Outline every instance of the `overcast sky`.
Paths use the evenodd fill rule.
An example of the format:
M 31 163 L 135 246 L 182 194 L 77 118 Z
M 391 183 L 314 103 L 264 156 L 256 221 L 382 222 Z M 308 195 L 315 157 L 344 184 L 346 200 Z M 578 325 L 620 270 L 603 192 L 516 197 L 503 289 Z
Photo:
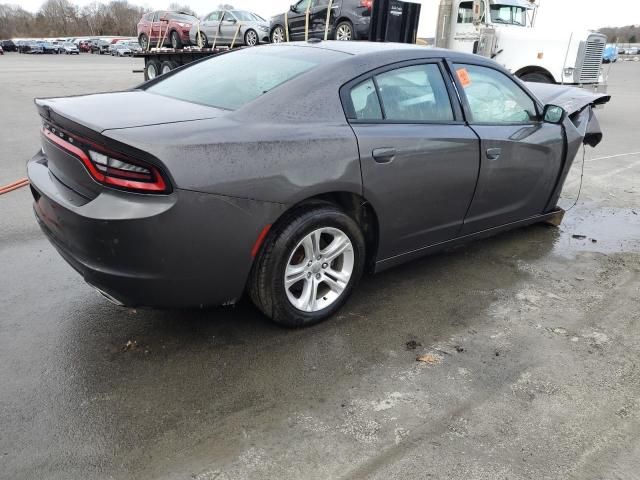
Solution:
M 634 0 L 609 0 L 603 2 L 592 0 L 539 0 L 541 6 L 538 25 L 542 27 L 564 29 L 595 29 L 606 26 L 623 26 L 633 24 L 640 24 L 640 7 Z M 237 8 L 251 10 L 266 18 L 278 13 L 284 12 L 294 0 L 228 0 L 224 3 L 232 4 Z M 434 36 L 437 11 L 439 0 L 414 0 L 423 5 L 419 29 L 419 36 L 427 37 Z M 200 15 L 204 15 L 217 7 L 219 0 L 179 0 L 178 3 L 189 5 Z M 143 5 L 151 10 L 165 8 L 173 0 L 129 0 L 133 3 Z M 42 0 L 20 0 L 19 4 L 25 8 L 35 12 L 41 6 Z M 93 0 L 70 0 L 77 4 L 85 5 Z M 11 0 L 3 0 L 7 3 L 15 3 Z M 595 8 L 596 3 L 602 8 Z

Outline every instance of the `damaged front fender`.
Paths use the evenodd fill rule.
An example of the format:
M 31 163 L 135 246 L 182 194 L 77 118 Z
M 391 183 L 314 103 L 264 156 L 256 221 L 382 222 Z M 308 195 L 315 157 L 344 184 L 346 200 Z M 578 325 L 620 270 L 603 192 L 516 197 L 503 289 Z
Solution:
M 588 145 L 595 148 L 602 140 L 603 134 L 594 110 L 594 106 L 603 105 L 610 101 L 610 95 L 590 92 L 575 87 L 536 83 L 527 83 L 527 87 L 544 104 L 551 104 L 561 106 L 567 113 L 567 118 L 563 123 L 566 142 L 565 147 L 565 158 L 554 191 L 547 206 L 546 211 L 555 209 L 563 188 L 564 184 L 577 153 L 582 145 Z

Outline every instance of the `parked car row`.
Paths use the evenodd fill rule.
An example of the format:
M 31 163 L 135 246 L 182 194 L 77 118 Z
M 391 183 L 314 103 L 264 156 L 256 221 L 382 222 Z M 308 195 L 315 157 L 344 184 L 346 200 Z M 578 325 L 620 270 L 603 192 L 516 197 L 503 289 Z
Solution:
M 143 50 L 155 47 L 167 47 L 179 49 L 185 46 L 199 46 L 205 48 L 214 45 L 252 46 L 262 43 L 278 43 L 290 40 L 294 41 L 309 38 L 328 38 L 338 40 L 366 40 L 368 36 L 373 0 L 336 0 L 331 3 L 328 29 L 327 25 L 327 11 L 330 6 L 329 0 L 300 0 L 291 6 L 288 12 L 275 16 L 268 21 L 257 14 L 249 11 L 236 9 L 217 9 L 199 19 L 193 15 L 183 12 L 161 10 L 147 13 L 143 16 L 137 26 L 138 42 Z
M 618 54 L 623 55 L 637 55 L 640 53 L 640 49 L 637 47 L 628 47 L 624 48 L 618 48 Z

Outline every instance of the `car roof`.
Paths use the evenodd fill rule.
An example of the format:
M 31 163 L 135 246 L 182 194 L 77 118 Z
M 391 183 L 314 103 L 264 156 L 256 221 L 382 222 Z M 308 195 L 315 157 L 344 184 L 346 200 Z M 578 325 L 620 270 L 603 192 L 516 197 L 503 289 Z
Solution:
M 391 62 L 395 56 L 401 57 L 398 61 L 410 58 L 445 58 L 455 61 L 463 61 L 490 65 L 496 68 L 503 69 L 497 63 L 489 59 L 474 54 L 458 52 L 451 50 L 412 44 L 385 42 L 365 42 L 353 41 L 349 42 L 332 40 L 328 41 L 313 39 L 311 41 L 291 42 L 265 45 L 259 48 L 277 48 L 284 45 L 308 48 L 331 50 L 354 56 L 361 56 L 374 57 L 382 62 Z

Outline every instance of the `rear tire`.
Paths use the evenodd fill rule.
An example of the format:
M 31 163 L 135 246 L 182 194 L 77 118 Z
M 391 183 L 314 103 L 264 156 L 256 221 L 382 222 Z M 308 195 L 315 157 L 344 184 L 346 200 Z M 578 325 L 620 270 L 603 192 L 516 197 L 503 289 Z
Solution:
M 145 80 L 151 80 L 155 78 L 159 75 L 160 69 L 160 65 L 158 61 L 156 60 L 149 60 L 145 66 L 145 70 L 144 74 L 145 76 Z
M 146 51 L 148 48 L 148 38 L 145 34 L 141 34 L 139 37 L 139 43 L 143 51 Z
M 160 67 L 160 74 L 164 75 L 164 74 L 168 73 L 177 67 L 176 63 L 172 61 L 163 61 Z
M 540 72 L 532 72 L 523 75 L 519 77 L 522 81 L 528 82 L 541 83 L 546 83 L 550 84 L 555 83 L 552 78 L 545 74 Z
M 350 21 L 342 21 L 336 26 L 335 35 L 335 40 L 344 41 L 349 41 L 355 39 L 355 35 L 353 25 Z
M 198 38 L 196 38 L 196 42 L 200 47 L 201 48 L 208 48 L 209 45 L 207 36 L 204 32 L 200 32 Z
M 182 48 L 183 44 L 177 31 L 172 31 L 170 37 L 171 45 L 173 49 L 178 49 Z
M 272 229 L 255 261 L 248 284 L 248 290 L 253 303 L 268 317 L 282 326 L 293 328 L 308 326 L 323 321 L 340 309 L 349 297 L 362 275 L 365 263 L 365 240 L 358 224 L 349 216 L 334 205 L 322 203 L 291 212 Z M 290 280 L 287 287 L 284 279 Z

